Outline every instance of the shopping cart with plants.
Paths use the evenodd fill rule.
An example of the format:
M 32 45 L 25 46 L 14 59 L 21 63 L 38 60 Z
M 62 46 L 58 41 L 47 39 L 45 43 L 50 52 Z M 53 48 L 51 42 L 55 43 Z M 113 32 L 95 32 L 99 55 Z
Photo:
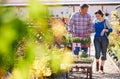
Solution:
M 86 78 L 88 79 L 88 78 L 92 79 L 92 70 L 93 58 L 91 58 L 91 51 L 90 53 L 91 48 L 89 47 L 91 47 L 90 42 L 91 44 L 91 40 L 90 37 L 85 38 L 73 37 L 72 38 L 72 46 L 73 60 L 73 65 L 72 63 L 71 68 L 66 75 L 67 78 L 69 78 L 69 74 L 75 72 L 83 72 L 83 70 L 86 74 Z M 88 48 L 88 53 L 82 50 L 81 48 Z

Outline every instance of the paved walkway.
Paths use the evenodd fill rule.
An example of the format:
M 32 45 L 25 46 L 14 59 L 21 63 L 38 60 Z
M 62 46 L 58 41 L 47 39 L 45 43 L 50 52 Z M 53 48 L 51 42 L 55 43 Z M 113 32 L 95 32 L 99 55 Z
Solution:
M 120 79 L 120 74 L 115 67 L 108 57 L 107 56 L 108 59 L 106 61 L 104 70 L 105 72 L 105 74 L 97 73 L 95 71 L 95 67 L 96 69 L 95 64 L 95 60 L 93 63 L 93 79 Z M 83 73 L 81 74 L 80 72 L 76 72 L 71 74 L 70 72 L 69 79 L 85 79 L 86 77 L 87 76 Z M 91 56 L 94 57 L 94 52 L 95 54 L 94 49 L 93 45 L 92 44 L 91 51 Z M 65 79 L 65 74 L 60 75 L 58 78 L 54 78 L 57 79 Z
M 107 59 L 105 63 L 105 69 L 104 67 L 105 74 L 95 73 L 95 62 L 94 60 L 93 67 L 93 79 L 120 79 L 120 74 L 116 68 L 110 60 L 108 56 Z M 94 49 L 92 45 L 91 53 L 92 51 L 93 53 L 92 54 L 94 55 Z
M 105 63 L 105 67 L 104 65 L 105 69 L 104 67 L 105 74 L 95 73 L 95 62 L 94 60 L 93 67 L 93 79 L 120 79 L 120 74 L 117 69 L 110 60 L 108 56 L 107 55 L 107 59 Z M 92 42 L 91 49 L 91 55 L 94 56 L 95 52 L 93 43 Z M 93 38 L 93 37 L 92 36 L 92 38 Z
M 95 71 L 95 60 L 93 63 L 93 79 L 120 79 L 120 74 L 117 70 L 115 66 L 113 64 L 107 56 L 108 59 L 106 61 L 104 70 L 105 72 L 105 74 L 97 73 Z M 81 76 L 80 73 L 73 73 L 69 76 L 73 76 L 69 78 L 72 79 L 85 79 L 85 76 L 87 75 L 82 74 Z M 91 56 L 95 57 L 94 56 L 94 52 L 95 53 L 93 44 L 92 42 L 91 49 Z M 65 79 L 65 77 L 63 74 L 61 77 L 55 79 Z

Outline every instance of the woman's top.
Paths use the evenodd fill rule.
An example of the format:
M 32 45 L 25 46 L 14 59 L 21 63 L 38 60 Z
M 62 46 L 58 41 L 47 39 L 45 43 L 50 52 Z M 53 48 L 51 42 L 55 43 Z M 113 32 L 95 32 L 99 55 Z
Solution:
M 104 19 L 104 20 L 100 22 L 97 20 L 96 19 L 94 24 L 95 30 L 95 37 L 107 37 L 105 33 L 102 35 L 101 34 L 103 30 L 104 28 L 105 30 L 105 24 L 108 28 L 108 32 L 112 32 L 113 30 L 110 25 L 108 21 L 109 20 Z

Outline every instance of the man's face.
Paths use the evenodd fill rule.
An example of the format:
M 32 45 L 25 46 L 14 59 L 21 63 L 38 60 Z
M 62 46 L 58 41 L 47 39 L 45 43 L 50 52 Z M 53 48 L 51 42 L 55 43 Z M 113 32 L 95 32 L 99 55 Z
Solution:
M 84 14 L 86 14 L 88 12 L 88 8 L 81 8 L 81 12 Z

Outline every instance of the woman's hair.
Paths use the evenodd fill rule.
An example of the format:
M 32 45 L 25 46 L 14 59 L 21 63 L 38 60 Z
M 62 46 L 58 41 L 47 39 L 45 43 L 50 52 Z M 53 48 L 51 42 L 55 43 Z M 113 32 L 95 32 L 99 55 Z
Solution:
M 104 14 L 101 10 L 99 10 L 94 13 L 96 14 L 100 14 L 103 18 Z

